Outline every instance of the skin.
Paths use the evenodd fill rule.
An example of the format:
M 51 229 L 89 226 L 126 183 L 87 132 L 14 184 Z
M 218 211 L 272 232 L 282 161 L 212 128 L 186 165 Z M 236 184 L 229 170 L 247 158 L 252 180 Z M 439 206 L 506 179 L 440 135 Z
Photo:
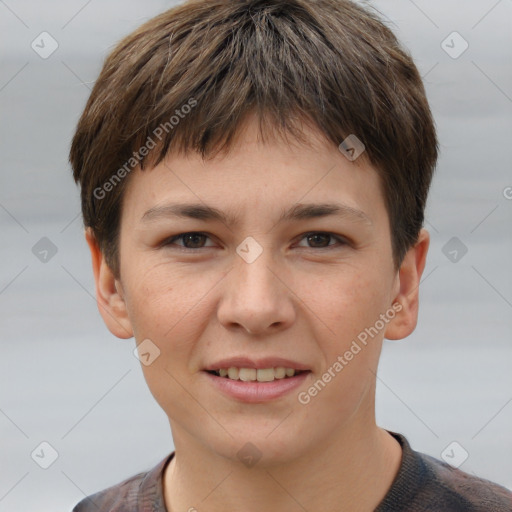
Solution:
M 151 392 L 169 418 L 176 454 L 164 473 L 164 498 L 168 511 L 275 510 L 286 512 L 322 510 L 373 511 L 389 490 L 401 463 L 401 448 L 393 437 L 375 424 L 375 375 L 384 337 L 397 340 L 408 336 L 417 325 L 418 289 L 429 245 L 429 233 L 422 228 L 416 245 L 408 251 L 398 271 L 394 268 L 389 221 L 378 175 L 363 157 L 351 162 L 313 127 L 303 126 L 312 145 L 304 146 L 276 138 L 264 145 L 259 139 L 255 120 L 249 119 L 231 152 L 203 162 L 198 154 L 170 155 L 154 169 L 133 172 L 125 192 L 120 233 L 120 279 L 114 279 L 89 229 L 86 234 L 92 257 L 98 306 L 109 331 L 121 338 L 149 339 L 160 349 L 160 356 L 142 370 Z M 202 369 L 207 365 L 234 354 L 251 357 L 280 356 L 308 365 L 311 371 L 301 388 L 271 402 L 249 404 L 225 396 L 212 386 Z M 298 392 L 307 390 L 348 349 L 359 333 L 372 326 L 394 304 L 401 304 L 401 309 L 307 405 L 297 401 Z M 207 204 L 239 217 L 237 224 L 164 216 L 141 220 L 150 208 L 176 202 Z M 299 203 L 342 203 L 363 212 L 369 221 L 348 215 L 278 222 L 281 211 Z M 254 262 L 248 264 L 235 250 L 250 235 L 264 250 Z M 245 467 L 236 454 L 248 441 L 257 447 L 262 456 L 254 467 Z M 168 241 L 172 236 L 192 232 L 205 233 L 206 237 Z M 331 234 L 347 239 L 345 243 L 327 235 L 307 238 L 310 232 Z

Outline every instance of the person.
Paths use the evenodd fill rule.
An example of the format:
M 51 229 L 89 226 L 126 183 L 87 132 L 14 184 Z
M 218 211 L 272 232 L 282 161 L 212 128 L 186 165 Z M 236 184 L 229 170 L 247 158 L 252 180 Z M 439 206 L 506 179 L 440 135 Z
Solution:
M 429 248 L 429 232 L 423 227 L 426 202 L 439 151 L 435 125 L 420 75 L 411 57 L 376 12 L 348 0 L 194 0 L 177 5 L 143 24 L 119 43 L 108 56 L 79 121 L 70 148 L 70 163 L 80 188 L 86 239 L 91 253 L 98 308 L 109 330 L 120 339 L 135 338 L 142 371 L 151 392 L 168 417 L 175 449 L 156 466 L 80 501 L 73 511 L 293 511 L 512 511 L 512 493 L 499 485 L 477 477 L 412 449 L 404 435 L 378 427 L 375 418 L 376 371 L 384 338 L 395 340 L 407 337 L 417 326 L 420 281 Z

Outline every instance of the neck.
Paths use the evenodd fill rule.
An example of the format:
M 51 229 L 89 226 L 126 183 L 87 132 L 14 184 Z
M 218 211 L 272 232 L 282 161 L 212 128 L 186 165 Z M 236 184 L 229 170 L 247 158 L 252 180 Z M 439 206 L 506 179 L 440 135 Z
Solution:
M 302 452 L 286 464 L 274 465 L 269 464 L 246 467 L 237 459 L 232 460 L 221 456 L 204 445 L 195 443 L 184 432 L 174 428 L 175 456 L 164 472 L 164 494 L 168 512 L 202 510 L 207 509 L 212 512 L 228 510 L 243 510 L 249 512 L 258 512 L 262 510 L 278 510 L 282 512 L 295 512 L 299 510 L 332 510 L 358 512 L 369 512 L 374 510 L 389 490 L 400 466 L 401 460 L 401 447 L 394 437 L 374 424 L 362 430 L 345 430 L 338 435 L 336 440 L 328 439 L 322 444 L 315 446 L 313 451 Z

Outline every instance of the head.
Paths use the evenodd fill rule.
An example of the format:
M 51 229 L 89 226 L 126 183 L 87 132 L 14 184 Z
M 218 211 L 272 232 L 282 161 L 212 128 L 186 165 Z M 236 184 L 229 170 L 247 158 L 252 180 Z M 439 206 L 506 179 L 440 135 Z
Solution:
M 81 187 L 82 210 L 93 261 L 99 309 L 108 327 L 117 337 L 149 340 L 156 359 L 142 369 L 152 392 L 169 417 L 175 433 L 194 438 L 229 457 L 245 438 L 259 439 L 270 459 L 289 457 L 288 444 L 298 442 L 290 430 L 267 438 L 268 433 L 293 405 L 297 437 L 304 424 L 316 425 L 316 433 L 303 443 L 303 452 L 343 427 L 371 421 L 376 369 L 383 338 L 400 339 L 411 333 L 417 321 L 418 287 L 428 248 L 428 234 L 423 228 L 425 205 L 438 150 L 434 124 L 419 73 L 412 60 L 377 15 L 349 1 L 197 0 L 184 3 L 150 20 L 120 42 L 108 56 L 78 124 L 69 155 L 75 178 Z M 257 359 L 284 358 L 308 370 L 293 400 L 289 396 L 250 404 L 229 398 L 211 386 L 207 369 L 229 356 Z M 225 417 L 224 429 L 192 399 L 183 399 L 184 390 L 211 405 L 213 417 Z M 316 418 L 323 413 L 331 418 L 318 427 Z M 351 351 L 347 365 L 336 359 Z M 177 204 L 188 205 L 176 216 Z M 356 140 L 355 154 L 346 151 Z M 321 377 L 330 369 L 329 384 Z

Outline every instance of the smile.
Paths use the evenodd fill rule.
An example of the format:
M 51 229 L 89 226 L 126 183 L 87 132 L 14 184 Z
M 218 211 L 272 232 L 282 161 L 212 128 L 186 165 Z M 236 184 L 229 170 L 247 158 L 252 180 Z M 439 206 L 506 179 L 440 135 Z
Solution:
M 279 367 L 273 368 L 256 369 L 254 368 L 244 368 L 231 367 L 209 371 L 209 373 L 225 378 L 233 380 L 239 380 L 247 382 L 271 382 L 277 379 L 283 379 L 292 377 L 304 371 L 300 370 L 296 370 L 292 368 Z

